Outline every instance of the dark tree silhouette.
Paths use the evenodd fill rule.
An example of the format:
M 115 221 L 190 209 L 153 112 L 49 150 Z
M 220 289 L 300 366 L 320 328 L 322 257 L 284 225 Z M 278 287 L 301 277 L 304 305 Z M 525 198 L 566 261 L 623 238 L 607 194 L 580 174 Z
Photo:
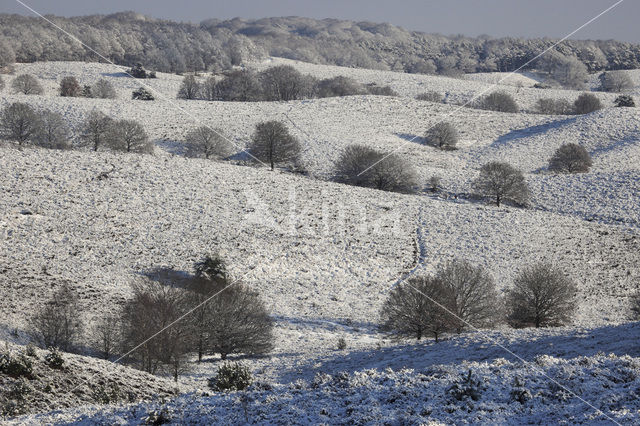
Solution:
M 259 160 L 270 165 L 271 170 L 274 170 L 276 164 L 291 163 L 295 164 L 298 161 L 301 150 L 300 145 L 296 138 L 291 135 L 284 123 L 277 121 L 269 121 L 257 124 L 248 150 L 250 154 Z
M 207 159 L 214 158 L 218 159 L 225 158 L 232 154 L 232 145 L 223 137 L 221 129 L 215 130 L 205 126 L 201 126 L 188 132 L 185 139 L 187 146 L 187 155 L 191 157 L 203 157 Z
M 425 136 L 425 140 L 427 144 L 444 150 L 454 150 L 458 142 L 458 134 L 456 128 L 451 123 L 445 122 L 439 122 L 428 130 Z
M 602 103 L 596 95 L 589 93 L 583 93 L 578 97 L 574 103 L 574 109 L 576 114 L 586 114 L 602 109 Z
M 35 77 L 29 74 L 23 74 L 18 76 L 14 79 L 12 83 L 12 87 L 15 92 L 20 93 L 27 95 L 39 95 L 43 93 L 43 88 Z
M 474 188 L 480 195 L 494 198 L 498 208 L 504 200 L 509 200 L 518 204 L 523 205 L 527 203 L 529 199 L 529 190 L 522 172 L 507 163 L 499 162 L 490 162 L 481 168 L 479 177 L 474 181 Z
M 0 124 L 4 138 L 16 141 L 20 146 L 33 138 L 39 130 L 40 126 L 39 117 L 32 107 L 24 103 L 17 102 L 5 107 L 0 118 Z
M 68 76 L 61 79 L 59 90 L 60 96 L 65 97 L 76 97 L 80 95 L 81 89 L 79 84 L 76 78 L 72 76 Z
M 42 347 L 49 348 L 58 348 L 64 351 L 70 351 L 73 346 L 78 343 L 82 335 L 83 328 L 81 315 L 82 309 L 77 292 L 67 284 L 63 284 L 41 308 L 35 312 L 31 319 L 30 323 L 33 337 Z
M 558 173 L 581 173 L 588 172 L 592 164 L 591 156 L 585 148 L 579 145 L 573 143 L 569 143 L 563 145 L 556 150 L 549 162 L 549 170 Z

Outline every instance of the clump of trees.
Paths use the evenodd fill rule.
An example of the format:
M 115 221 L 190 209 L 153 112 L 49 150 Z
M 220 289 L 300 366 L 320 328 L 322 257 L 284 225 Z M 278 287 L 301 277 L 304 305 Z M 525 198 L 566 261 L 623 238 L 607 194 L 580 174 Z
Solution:
M 349 96 L 358 95 L 362 95 L 367 93 L 366 89 L 359 83 L 352 78 L 341 76 L 320 80 L 317 85 L 317 94 L 319 98 Z
M 474 181 L 473 185 L 477 193 L 482 196 L 491 197 L 495 200 L 497 206 L 500 207 L 501 203 L 508 200 L 519 205 L 527 205 L 530 194 L 525 178 L 521 171 L 507 163 L 494 161 L 486 164 L 481 168 L 479 177 Z
M 254 158 L 269 165 L 272 171 L 278 165 L 282 164 L 287 165 L 294 165 L 298 162 L 301 151 L 301 147 L 297 139 L 289 133 L 289 131 L 284 123 L 275 120 L 271 121 L 257 123 L 248 151 Z
M 149 78 L 156 78 L 156 74 L 155 71 L 146 71 L 141 63 L 137 63 L 131 68 L 126 71 L 127 73 L 128 74 L 134 78 L 142 79 Z
M 185 140 L 187 147 L 187 155 L 191 157 L 203 157 L 206 159 L 222 159 L 227 157 L 232 154 L 233 148 L 230 142 L 224 136 L 221 129 L 214 129 L 206 126 L 202 126 L 192 130 L 187 133 Z
M 417 184 L 416 174 L 412 166 L 396 154 L 389 154 L 361 145 L 348 145 L 334 165 L 334 180 L 351 185 L 373 188 L 381 190 L 406 193 L 410 193 L 414 191 Z
M 589 93 L 583 93 L 575 100 L 574 105 L 574 110 L 576 114 L 587 114 L 603 108 L 602 104 L 600 100 L 596 95 Z
M 505 92 L 498 91 L 489 94 L 482 98 L 477 103 L 478 108 L 488 110 L 496 111 L 501 112 L 516 113 L 519 111 L 519 107 L 513 97 L 509 94 Z
M 17 93 L 21 93 L 27 95 L 40 95 L 43 93 L 43 89 L 39 82 L 33 75 L 27 74 L 22 74 L 15 77 L 12 83 L 12 89 Z
M 185 100 L 197 99 L 200 95 L 201 91 L 201 87 L 194 75 L 186 75 L 183 80 L 179 89 L 177 97 L 180 99 L 187 99 Z
M 458 142 L 458 133 L 455 127 L 450 122 L 439 122 L 430 128 L 425 135 L 425 141 L 428 145 L 436 147 L 443 150 L 451 150 L 455 149 Z
M 108 143 L 109 139 L 109 132 L 113 123 L 113 119 L 99 111 L 95 110 L 90 112 L 82 124 L 81 136 L 82 145 L 89 146 L 93 151 L 97 151 Z
M 546 263 L 541 263 L 523 268 L 514 281 L 512 286 L 506 290 L 506 304 L 508 312 L 507 317 L 510 324 L 515 327 L 541 327 L 565 325 L 570 321 L 577 307 L 576 300 L 577 286 L 558 268 Z
M 629 95 L 619 95 L 614 101 L 614 105 L 617 107 L 635 107 L 635 103 L 633 97 Z
M 574 143 L 569 143 L 563 145 L 556 150 L 549 162 L 549 170 L 558 173 L 583 173 L 588 172 L 593 163 L 590 155 L 584 147 Z
M 65 97 L 75 97 L 80 96 L 81 92 L 81 88 L 76 78 L 72 76 L 67 76 L 62 79 L 60 83 L 59 92 L 60 96 Z
M 570 115 L 574 113 L 573 106 L 570 102 L 565 99 L 542 98 L 538 100 L 536 106 L 537 112 L 541 114 L 552 115 Z
M 292 66 L 286 65 L 280 65 L 263 70 L 258 77 L 261 83 L 264 99 L 268 101 L 290 101 L 310 97 L 312 89 L 313 80 L 308 76 L 304 76 Z
M 621 70 L 616 70 L 614 71 L 608 71 L 601 74 L 599 78 L 600 80 L 600 90 L 607 92 L 625 92 L 634 88 L 634 84 L 630 76 L 627 71 Z
M 48 110 L 44 110 L 39 113 L 36 132 L 34 136 L 34 143 L 39 146 L 51 149 L 67 150 L 72 148 L 70 130 L 66 121 L 60 113 L 55 112 Z

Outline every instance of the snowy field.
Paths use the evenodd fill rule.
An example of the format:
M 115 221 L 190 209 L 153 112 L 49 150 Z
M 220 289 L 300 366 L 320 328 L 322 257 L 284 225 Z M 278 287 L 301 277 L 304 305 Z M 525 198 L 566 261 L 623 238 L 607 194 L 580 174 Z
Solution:
M 154 102 L 132 101 L 129 94 L 142 83 L 122 75 L 119 68 L 105 64 L 59 63 L 18 64 L 16 72 L 36 74 L 46 88 L 43 96 L 12 95 L 7 87 L 0 94 L 0 106 L 19 101 L 61 112 L 76 131 L 87 113 L 96 108 L 114 117 L 140 120 L 157 146 L 154 155 L 50 151 L 0 142 L 0 337 L 25 344 L 25 318 L 64 280 L 77 285 L 86 308 L 85 322 L 116 309 L 130 293 L 129 284 L 147 270 L 164 266 L 186 271 L 205 253 L 216 249 L 227 260 L 233 277 L 260 291 L 276 321 L 276 350 L 267 357 L 247 361 L 260 381 L 273 383 L 273 391 L 256 390 L 248 395 L 248 416 L 257 421 L 285 423 L 295 415 L 307 415 L 310 422 L 384 422 L 406 412 L 406 422 L 483 423 L 569 418 L 573 422 L 607 422 L 579 400 L 551 388 L 545 374 L 554 376 L 621 423 L 633 423 L 640 408 L 626 400 L 640 389 L 640 368 L 637 345 L 620 341 L 638 341 L 638 325 L 625 323 L 628 300 L 640 279 L 640 111 L 636 108 L 610 108 L 614 95 L 598 93 L 608 108 L 585 116 L 552 116 L 500 113 L 413 100 L 414 95 L 432 89 L 446 94 L 449 102 L 466 101 L 475 94 L 493 90 L 497 74 L 459 79 L 314 65 L 275 59 L 251 66 L 258 69 L 281 63 L 292 63 L 302 72 L 325 78 L 344 74 L 364 83 L 390 84 L 401 97 L 358 96 L 277 103 L 235 103 L 175 100 L 182 77 L 160 73 L 156 80 L 144 80 L 158 96 Z M 522 266 L 544 259 L 557 263 L 575 280 L 581 293 L 574 327 L 537 331 L 504 330 L 451 338 L 441 343 L 408 344 L 391 341 L 376 330 L 378 311 L 392 285 L 407 271 L 432 271 L 444 261 L 459 257 L 486 267 L 502 290 Z M 263 167 L 183 158 L 181 140 L 189 129 L 205 124 L 220 129 L 243 150 L 257 122 L 273 119 L 285 121 L 302 143 L 308 177 L 269 171 Z M 354 142 L 397 153 L 412 163 L 426 188 L 430 176 L 442 177 L 444 192 L 400 195 L 327 182 L 342 148 Z M 524 170 L 533 194 L 529 209 L 496 206 L 468 199 L 479 166 L 494 159 L 505 160 Z M 204 399 L 189 394 L 169 404 L 175 422 L 197 421 L 203 414 L 227 423 L 244 422 L 238 394 Z M 90 408 L 19 420 L 23 422 L 139 422 L 157 403 L 108 409 Z M 567 176 L 549 174 L 545 167 L 554 150 L 567 141 L 583 144 L 595 160 L 591 173 Z M 58 80 L 69 74 L 87 85 L 106 77 L 119 92 L 116 100 L 57 97 Z M 575 99 L 581 92 L 530 88 L 527 76 L 511 77 L 500 85 L 527 110 L 541 97 Z M 490 391 L 471 407 L 449 400 L 445 389 L 471 367 Z M 441 120 L 454 122 L 462 137 L 458 150 L 443 152 L 420 144 L 424 131 Z M 202 389 L 218 364 L 211 359 L 180 380 L 184 390 Z M 535 398 L 525 405 L 509 400 L 515 377 L 523 377 Z M 530 362 L 548 353 L 536 371 L 495 344 L 495 340 Z M 335 375 L 314 387 L 314 374 L 349 371 L 345 379 Z M 362 406 L 349 414 L 335 402 L 346 399 Z M 401 395 L 394 401 L 378 395 L 385 387 Z M 335 350 L 340 337 L 347 339 L 347 351 Z M 107 179 L 97 179 L 100 173 L 112 170 Z M 407 405 L 419 406 L 419 411 L 408 413 Z

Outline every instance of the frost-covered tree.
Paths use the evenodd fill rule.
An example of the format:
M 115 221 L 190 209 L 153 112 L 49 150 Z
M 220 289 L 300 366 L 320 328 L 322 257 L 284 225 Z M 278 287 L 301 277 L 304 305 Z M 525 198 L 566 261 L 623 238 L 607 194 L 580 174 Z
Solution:
M 408 193 L 413 191 L 417 184 L 416 174 L 412 166 L 396 154 L 387 154 L 362 145 L 348 145 L 343 151 L 334 166 L 334 175 L 336 181 L 352 185 L 373 188 L 381 190 Z
M 149 153 L 153 152 L 153 145 L 150 141 L 148 136 L 142 124 L 139 121 L 123 119 L 114 122 L 109 128 L 107 139 L 108 144 L 111 149 L 118 151 L 142 153 Z
M 279 66 L 271 67 L 260 73 L 259 77 L 265 99 L 269 101 L 288 101 L 302 98 L 305 90 L 305 82 L 302 74 L 293 67 L 289 65 L 281 65 Z
M 511 95 L 505 92 L 498 91 L 489 94 L 484 97 L 478 101 L 477 106 L 482 109 L 496 111 L 501 112 L 516 113 L 520 110 L 516 102 Z
M 634 84 L 631 78 L 627 72 L 623 70 L 617 70 L 615 71 L 608 71 L 600 75 L 600 90 L 608 92 L 625 92 L 634 88 Z
M 456 332 L 460 332 L 468 328 L 479 328 L 492 326 L 498 321 L 500 312 L 499 299 L 494 280 L 482 267 L 473 265 L 465 261 L 455 260 L 446 264 L 439 269 L 436 276 L 449 290 L 452 294 L 454 299 L 453 312 L 455 316 L 454 320 Z
M 92 338 L 94 347 L 101 353 L 103 358 L 107 360 L 122 346 L 121 337 L 121 325 L 119 316 L 111 314 L 107 314 L 99 318 L 93 327 Z
M 16 62 L 16 58 L 15 53 L 12 47 L 4 40 L 0 39 L 0 68 L 7 66 Z
M 507 163 L 494 161 L 486 164 L 481 168 L 479 177 L 475 180 L 473 185 L 478 194 L 484 196 L 493 198 L 499 208 L 503 201 L 508 200 L 524 206 L 529 200 L 529 190 L 522 172 Z
M 70 141 L 70 130 L 68 125 L 61 114 L 49 110 L 45 110 L 38 113 L 38 128 L 34 136 L 34 143 L 45 148 L 56 149 L 69 149 L 72 147 Z
M 508 314 L 507 319 L 514 327 L 526 327 L 533 326 L 538 327 L 557 326 L 564 325 L 570 322 L 576 309 L 576 300 L 577 286 L 559 269 L 549 264 L 541 263 L 526 267 L 517 275 L 512 286 L 506 290 L 506 303 Z
M 602 104 L 600 100 L 596 95 L 589 93 L 583 93 L 575 100 L 574 105 L 574 109 L 576 114 L 586 114 L 602 109 Z
M 27 95 L 39 95 L 43 93 L 43 89 L 39 82 L 33 75 L 27 74 L 23 74 L 14 78 L 12 83 L 12 87 L 15 92 L 20 93 Z
M 210 101 L 214 101 L 218 99 L 217 80 L 215 77 L 211 76 L 204 81 L 202 85 L 201 92 L 202 97 L 206 100 Z
M 115 99 L 117 96 L 116 92 L 112 84 L 108 81 L 104 79 L 99 79 L 92 88 L 91 92 L 92 92 L 93 97 L 103 99 Z
M 7 106 L 2 110 L 2 114 L 0 118 L 0 126 L 4 138 L 15 141 L 20 145 L 22 145 L 34 137 L 40 126 L 39 117 L 35 110 L 30 105 L 23 103 L 17 102 Z
M 451 150 L 455 149 L 458 142 L 458 133 L 455 127 L 450 122 L 438 122 L 428 130 L 425 135 L 425 142 L 429 145 L 444 150 Z
M 551 78 L 566 88 L 580 90 L 578 89 L 583 89 L 588 78 L 588 71 L 585 65 L 575 57 L 568 57 L 560 60 L 556 63 L 551 72 Z
M 60 96 L 65 97 L 76 97 L 80 95 L 81 91 L 80 85 L 75 77 L 71 76 L 67 76 L 62 79 L 60 83 L 59 92 Z
M 85 146 L 89 146 L 93 151 L 97 151 L 109 142 L 111 134 L 111 129 L 114 121 L 104 113 L 94 110 L 87 116 L 82 124 L 81 140 Z
M 438 278 L 429 276 L 413 277 L 399 284 L 393 288 L 384 303 L 380 313 L 381 323 L 381 329 L 395 334 L 399 336 L 414 337 L 418 340 L 427 335 L 432 335 L 437 343 L 443 333 L 453 331 L 457 325 L 454 316 L 455 308 L 455 300 L 454 296 L 447 286 Z
M 590 155 L 584 147 L 574 143 L 568 143 L 559 147 L 549 161 L 549 170 L 558 173 L 583 173 L 588 172 L 593 163 Z
M 34 313 L 30 320 L 31 333 L 33 337 L 42 347 L 49 348 L 57 348 L 68 352 L 72 347 L 78 343 L 82 336 L 83 330 L 81 314 L 82 309 L 77 292 L 68 284 L 64 284 L 57 290 L 45 304 Z
M 203 157 L 207 159 L 213 158 L 218 159 L 226 158 L 233 153 L 233 146 L 223 135 L 222 130 L 218 129 L 214 130 L 206 126 L 202 126 L 192 130 L 187 133 L 185 140 L 187 147 L 187 155 L 191 157 Z
M 184 77 L 178 92 L 177 98 L 189 100 L 196 99 L 200 96 L 201 88 L 200 83 L 196 79 L 194 75 L 189 74 Z
M 270 165 L 271 170 L 274 170 L 276 164 L 294 164 L 298 161 L 301 150 L 301 146 L 296 138 L 290 134 L 285 124 L 279 121 L 268 121 L 257 124 L 248 151 L 251 155 L 261 161 Z
M 633 97 L 629 95 L 619 95 L 614 101 L 614 105 L 617 107 L 635 107 L 635 103 Z

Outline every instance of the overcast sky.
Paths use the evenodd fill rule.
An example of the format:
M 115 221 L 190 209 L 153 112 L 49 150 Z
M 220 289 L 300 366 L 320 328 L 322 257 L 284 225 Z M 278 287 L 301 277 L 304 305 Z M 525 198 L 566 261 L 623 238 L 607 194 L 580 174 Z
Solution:
M 93 14 L 104 14 L 120 11 L 131 10 L 155 17 L 183 21 L 199 22 L 208 18 L 228 19 L 233 17 L 256 18 L 279 16 L 302 16 L 316 18 L 333 18 L 387 22 L 409 29 L 431 33 L 476 35 L 538 37 L 545 36 L 560 38 L 571 32 L 616 2 L 617 0 L 372 0 L 133 0 L 20 0 L 40 13 L 70 16 Z M 576 34 L 573 38 L 586 39 L 612 39 L 640 42 L 640 0 L 625 0 L 615 8 Z M 15 0 L 0 0 L 0 11 L 7 13 L 32 14 Z

